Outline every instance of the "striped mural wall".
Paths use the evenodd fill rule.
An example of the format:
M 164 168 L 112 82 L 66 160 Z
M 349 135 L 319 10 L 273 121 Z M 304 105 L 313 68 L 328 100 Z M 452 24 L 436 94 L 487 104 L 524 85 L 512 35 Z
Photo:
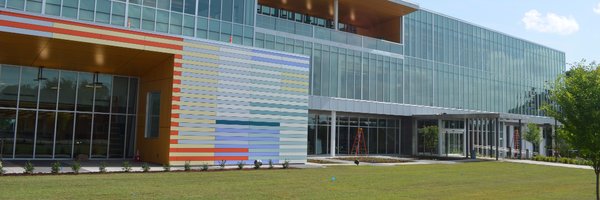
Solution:
M 195 47 L 185 46 L 182 58 L 175 61 L 182 64 L 175 68 L 170 159 L 172 164 L 181 164 L 187 160 L 195 164 L 206 162 L 212 164 L 225 159 L 230 165 L 243 160 L 250 163 L 258 159 L 266 163 L 269 159 L 278 164 L 287 160 L 293 163 L 306 163 L 307 133 L 309 57 L 307 57 L 213 43 L 208 45 L 206 43 L 185 39 L 186 43 L 196 44 Z
M 192 164 L 214 164 L 225 159 L 230 165 L 242 161 L 250 163 L 257 159 L 267 162 L 272 159 L 275 163 L 281 163 L 287 160 L 293 163 L 306 163 L 307 150 L 308 91 L 309 57 L 213 42 L 187 39 L 124 29 L 5 11 L 0 11 L 0 31 L 51 38 L 167 53 L 174 55 L 174 69 L 172 103 L 172 114 L 170 118 L 159 120 L 171 120 L 169 158 L 170 164 L 179 165 L 189 160 Z

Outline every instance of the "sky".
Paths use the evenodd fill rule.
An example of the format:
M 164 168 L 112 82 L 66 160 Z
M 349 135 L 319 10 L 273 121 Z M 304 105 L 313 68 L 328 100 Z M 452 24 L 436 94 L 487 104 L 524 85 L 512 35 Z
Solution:
M 594 61 L 600 62 L 600 0 L 407 0 L 417 4 L 422 8 L 441 13 L 507 34 L 565 52 L 567 65 L 584 59 L 589 62 Z

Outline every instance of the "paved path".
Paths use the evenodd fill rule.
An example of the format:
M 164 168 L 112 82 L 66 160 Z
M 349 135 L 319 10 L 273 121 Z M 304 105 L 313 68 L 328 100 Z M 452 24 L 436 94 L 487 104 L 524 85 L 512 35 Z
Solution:
M 590 166 L 579 165 L 567 164 L 550 162 L 545 162 L 529 160 L 518 160 L 508 159 L 504 159 L 500 161 L 506 162 L 519 163 L 528 164 L 543 165 L 548 166 L 563 167 L 567 168 L 586 169 L 594 169 Z

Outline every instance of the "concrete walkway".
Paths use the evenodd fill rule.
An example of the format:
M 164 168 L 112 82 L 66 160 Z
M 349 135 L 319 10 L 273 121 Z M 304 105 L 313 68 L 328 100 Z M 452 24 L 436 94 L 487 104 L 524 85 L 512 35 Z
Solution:
M 432 164 L 456 164 L 468 162 L 478 162 L 483 160 L 479 160 L 463 159 L 458 158 L 455 160 L 433 160 L 410 158 L 405 157 L 383 156 L 369 156 L 372 157 L 376 157 L 386 159 L 396 159 L 400 161 L 397 163 L 375 163 L 361 162 L 360 165 L 373 166 L 388 166 L 409 165 Z M 350 161 L 337 159 L 329 157 L 309 157 L 308 160 L 319 160 L 331 163 L 306 163 L 311 165 L 332 166 L 355 165 L 354 161 Z M 353 158 L 353 156 L 339 156 L 338 158 Z
M 569 164 L 557 163 L 551 162 L 547 162 L 528 160 L 519 160 L 507 159 L 503 159 L 500 161 L 507 162 L 518 163 L 527 164 L 531 164 L 548 166 L 561 167 L 569 168 L 584 169 L 588 169 L 592 170 L 593 168 L 590 166 L 579 165 Z

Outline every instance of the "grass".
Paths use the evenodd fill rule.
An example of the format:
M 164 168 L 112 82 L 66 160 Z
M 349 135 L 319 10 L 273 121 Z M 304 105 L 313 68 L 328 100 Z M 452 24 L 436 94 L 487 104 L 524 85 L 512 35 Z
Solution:
M 85 175 L 32 176 L 12 176 L 0 177 L 0 199 L 485 199 L 594 199 L 595 182 L 592 170 L 588 170 L 521 164 L 498 162 L 478 162 L 471 163 L 444 165 L 408 165 L 389 167 L 365 166 L 338 166 L 319 169 L 257 170 L 201 172 L 139 173 L 128 173 Z
M 334 159 L 349 161 L 353 161 L 358 160 L 361 162 L 376 163 L 398 163 L 411 162 L 397 159 L 386 158 L 376 157 L 339 157 Z

